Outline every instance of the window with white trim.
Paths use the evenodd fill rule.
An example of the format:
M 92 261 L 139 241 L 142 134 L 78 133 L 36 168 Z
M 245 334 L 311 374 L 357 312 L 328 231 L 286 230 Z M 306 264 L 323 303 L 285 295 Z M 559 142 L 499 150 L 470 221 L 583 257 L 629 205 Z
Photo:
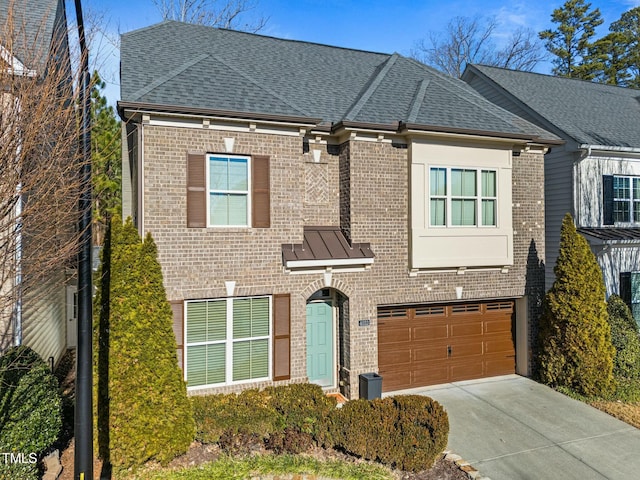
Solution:
M 271 297 L 249 297 L 186 302 L 185 329 L 185 375 L 188 387 L 196 387 L 231 384 L 248 381 L 269 379 L 271 368 Z
M 459 226 L 497 226 L 497 174 L 496 170 L 464 168 L 431 167 L 429 173 L 430 178 L 429 182 L 430 188 L 429 198 L 430 208 L 430 226 Z
M 208 184 L 208 222 L 210 226 L 250 226 L 250 157 L 209 154 L 207 158 Z
M 626 223 L 635 222 L 640 222 L 640 177 L 631 177 L 613 176 L 613 211 L 614 221 Z

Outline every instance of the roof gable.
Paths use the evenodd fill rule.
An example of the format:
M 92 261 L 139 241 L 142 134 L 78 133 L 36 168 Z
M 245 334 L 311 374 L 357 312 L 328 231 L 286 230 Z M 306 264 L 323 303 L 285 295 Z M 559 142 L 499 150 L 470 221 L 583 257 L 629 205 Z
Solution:
M 524 135 L 554 139 L 553 135 L 505 111 L 483 98 L 462 81 L 448 77 L 427 66 L 398 54 L 385 54 L 282 39 L 172 21 L 166 21 L 156 25 L 124 34 L 121 45 L 121 97 L 123 102 L 251 113 L 255 114 L 303 117 L 319 119 L 326 124 L 350 122 L 390 126 L 405 123 L 436 126 L 453 129 L 486 130 L 507 135 Z
M 559 129 L 568 137 L 581 144 L 640 148 L 640 91 L 627 88 L 535 73 L 518 71 L 480 65 L 471 65 L 462 77 L 469 81 L 475 76 L 498 87 L 502 95 L 509 96 L 523 107 L 528 108 Z
M 65 43 L 60 48 L 67 48 L 66 33 L 66 18 L 64 0 L 13 0 L 0 3 L 0 43 L 12 58 L 29 70 L 43 70 L 55 42 Z

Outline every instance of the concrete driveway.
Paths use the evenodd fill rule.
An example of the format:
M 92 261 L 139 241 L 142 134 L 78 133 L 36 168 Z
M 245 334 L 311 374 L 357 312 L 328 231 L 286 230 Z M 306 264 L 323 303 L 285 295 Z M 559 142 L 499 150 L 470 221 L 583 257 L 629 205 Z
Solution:
M 425 388 L 411 392 L 428 395 L 441 403 L 448 412 L 450 423 L 449 448 L 477 469 L 482 476 L 495 480 L 544 479 L 578 479 L 583 480 L 640 478 L 640 430 L 633 427 L 583 403 L 569 398 L 529 379 L 515 375 L 461 382 Z

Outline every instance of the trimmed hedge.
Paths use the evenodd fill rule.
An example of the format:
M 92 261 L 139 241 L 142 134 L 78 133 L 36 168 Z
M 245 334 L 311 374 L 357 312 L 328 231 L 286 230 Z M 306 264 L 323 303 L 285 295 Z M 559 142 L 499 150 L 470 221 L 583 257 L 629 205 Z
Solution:
M 328 420 L 335 409 L 335 399 L 327 397 L 319 386 L 308 384 L 294 384 L 286 386 L 272 387 L 262 390 L 246 390 L 239 394 L 223 394 L 203 396 L 195 396 L 191 398 L 197 430 L 196 439 L 204 443 L 218 443 L 227 450 L 233 453 L 245 453 L 253 448 L 259 443 L 277 452 L 299 453 L 309 449 L 313 444 L 322 445 L 328 443 Z
M 221 439 L 230 435 L 239 435 L 245 437 L 255 437 L 264 442 L 272 433 L 284 429 L 283 420 L 272 405 L 268 403 L 268 396 L 257 390 L 246 390 L 239 394 L 221 394 L 191 397 L 196 425 L 196 439 L 204 443 L 219 443 Z
M 326 395 L 322 388 L 313 384 L 303 383 L 284 386 L 267 388 L 265 392 L 274 408 L 282 417 L 284 425 L 295 431 L 310 435 L 318 445 L 330 445 L 328 425 L 327 421 L 336 409 L 336 399 Z
M 57 439 L 62 426 L 62 402 L 57 380 L 43 360 L 31 349 L 24 346 L 10 348 L 0 359 L 0 452 L 19 455 L 17 462 L 0 461 L 0 478 L 18 478 L 27 480 L 39 478 L 35 455 L 39 456 L 52 446 Z
M 403 470 L 412 471 L 420 471 L 430 468 L 446 447 L 449 429 L 447 414 L 438 402 L 428 397 L 415 395 L 410 395 L 378 399 L 371 401 L 362 399 L 349 401 L 335 413 L 332 428 L 332 433 L 336 446 L 343 449 L 347 452 Z
M 338 409 L 334 398 L 326 396 L 320 386 L 309 384 L 293 384 L 288 386 L 270 387 L 264 390 L 248 390 L 238 394 L 223 394 L 191 397 L 197 428 L 197 439 L 204 443 L 216 443 L 232 454 L 245 454 L 262 445 L 278 453 L 301 453 L 316 445 L 341 449 L 348 453 L 404 470 L 418 471 L 430 468 L 446 446 L 449 432 L 448 416 L 440 404 L 428 397 L 415 395 L 393 397 L 369 401 L 364 399 L 347 402 L 342 408 Z

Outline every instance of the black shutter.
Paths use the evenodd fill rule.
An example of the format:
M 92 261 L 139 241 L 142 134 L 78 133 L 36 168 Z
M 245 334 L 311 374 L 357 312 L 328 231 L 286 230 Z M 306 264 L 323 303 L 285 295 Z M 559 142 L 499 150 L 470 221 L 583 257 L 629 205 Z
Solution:
M 614 225 L 614 212 L 613 179 L 614 177 L 610 175 L 603 175 L 603 225 Z

